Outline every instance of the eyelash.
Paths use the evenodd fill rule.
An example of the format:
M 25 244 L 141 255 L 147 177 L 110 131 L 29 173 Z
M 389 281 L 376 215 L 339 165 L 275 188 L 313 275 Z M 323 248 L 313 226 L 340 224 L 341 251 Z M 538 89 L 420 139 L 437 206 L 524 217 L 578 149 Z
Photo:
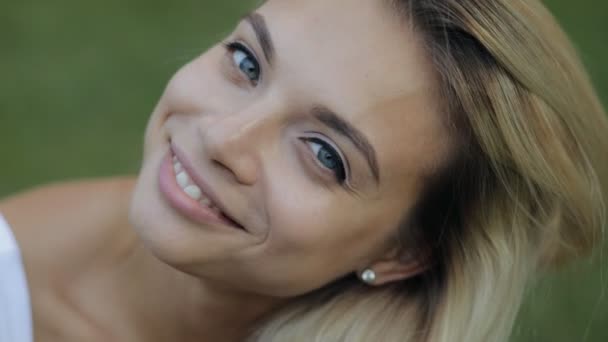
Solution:
M 229 56 L 228 57 L 232 66 L 233 66 L 240 75 L 244 76 L 251 85 L 255 87 L 261 79 L 262 71 L 261 65 L 253 52 L 244 44 L 238 41 L 232 41 L 230 42 L 226 42 L 223 44 Z M 259 75 L 253 78 L 248 75 L 241 69 L 240 70 L 240 65 L 237 65 L 234 60 L 234 52 L 242 52 L 245 56 L 251 60 Z
M 332 169 L 322 164 L 318 159 L 319 155 L 318 152 L 313 154 L 314 161 L 318 166 L 326 171 L 334 174 L 335 179 L 337 183 L 341 185 L 345 185 L 346 183 L 348 172 L 347 173 L 348 167 L 347 168 L 348 163 L 337 150 L 329 143 L 320 138 L 314 137 L 308 137 L 300 139 L 308 145 L 312 143 L 319 145 L 329 151 L 330 155 L 337 161 L 336 169 L 332 170 Z M 312 151 L 313 150 L 309 147 L 308 148 Z

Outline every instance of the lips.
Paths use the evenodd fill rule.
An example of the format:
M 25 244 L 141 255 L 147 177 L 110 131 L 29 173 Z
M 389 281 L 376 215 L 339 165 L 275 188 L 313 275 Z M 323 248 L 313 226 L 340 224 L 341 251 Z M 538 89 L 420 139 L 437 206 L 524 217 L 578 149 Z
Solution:
M 244 230 L 244 227 L 230 216 L 223 205 L 218 199 L 210 188 L 203 180 L 193 169 L 189 161 L 179 149 L 172 143 L 171 147 L 161 165 L 159 176 L 159 185 L 161 192 L 167 200 L 171 206 L 184 216 L 193 221 L 205 225 L 209 224 L 227 226 Z
M 173 168 L 176 182 L 181 188 L 184 193 L 194 200 L 199 202 L 200 205 L 205 206 L 218 213 L 218 214 L 222 211 L 211 200 L 208 195 L 203 193 L 201 189 L 197 184 L 192 181 L 192 177 L 188 171 L 184 169 L 183 165 L 177 157 L 176 155 L 173 155 L 172 161 L 173 163 Z

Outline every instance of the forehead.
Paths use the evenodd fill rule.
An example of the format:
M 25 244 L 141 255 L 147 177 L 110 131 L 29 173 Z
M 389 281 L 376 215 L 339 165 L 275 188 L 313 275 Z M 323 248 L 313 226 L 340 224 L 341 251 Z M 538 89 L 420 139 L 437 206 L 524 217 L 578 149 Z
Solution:
M 414 171 L 414 168 L 395 168 L 391 165 L 416 162 L 420 165 L 423 159 L 431 159 L 430 150 L 439 150 L 438 137 L 442 127 L 434 95 L 435 83 L 431 65 L 420 42 L 408 24 L 395 15 L 384 1 L 336 0 L 311 0 L 303 1 L 281 0 L 269 0 L 257 11 L 265 17 L 271 35 L 276 47 L 276 72 L 280 87 L 293 90 L 298 96 L 294 102 L 310 99 L 327 106 L 339 113 L 363 132 L 375 147 L 383 174 L 390 170 Z
M 308 85 L 316 83 L 323 93 L 329 90 L 334 90 L 338 94 L 348 95 L 349 100 L 357 99 L 375 102 L 427 90 L 431 85 L 426 57 L 415 35 L 404 21 L 397 17 L 382 0 L 361 1 L 357 0 L 309 0 L 303 1 L 281 0 L 270 0 L 258 11 L 265 16 L 274 41 L 279 50 L 278 58 L 280 66 L 301 80 L 309 80 Z

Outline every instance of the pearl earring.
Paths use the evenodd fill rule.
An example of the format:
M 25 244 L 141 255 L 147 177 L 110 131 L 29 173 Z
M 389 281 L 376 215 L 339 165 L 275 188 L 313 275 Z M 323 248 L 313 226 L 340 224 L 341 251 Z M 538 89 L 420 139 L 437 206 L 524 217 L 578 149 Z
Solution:
M 367 284 L 373 284 L 376 278 L 376 275 L 374 271 L 370 269 L 366 269 L 361 273 L 361 277 L 360 275 L 362 281 Z

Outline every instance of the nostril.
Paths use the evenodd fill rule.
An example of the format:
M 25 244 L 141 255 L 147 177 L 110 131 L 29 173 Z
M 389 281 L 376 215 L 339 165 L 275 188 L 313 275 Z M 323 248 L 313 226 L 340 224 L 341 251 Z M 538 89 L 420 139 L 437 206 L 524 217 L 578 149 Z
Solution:
M 229 173 L 232 174 L 234 173 L 225 165 L 221 162 L 215 159 L 213 161 L 212 159 L 212 164 L 223 172 Z
M 213 159 L 211 163 L 215 166 L 229 177 L 232 177 L 238 183 L 245 185 L 253 185 L 257 180 L 257 166 L 254 159 L 250 156 L 246 155 L 241 155 L 237 156 L 233 156 L 230 158 Z

